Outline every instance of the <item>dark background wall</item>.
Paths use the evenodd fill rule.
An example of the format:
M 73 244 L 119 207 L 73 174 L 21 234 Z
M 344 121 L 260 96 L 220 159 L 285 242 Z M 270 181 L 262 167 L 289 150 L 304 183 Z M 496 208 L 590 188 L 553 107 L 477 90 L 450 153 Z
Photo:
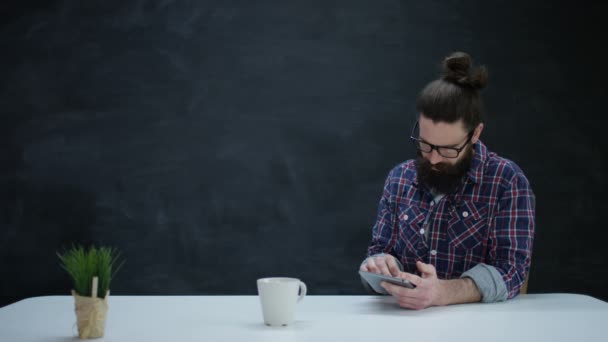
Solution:
M 482 139 L 492 150 L 517 162 L 526 173 L 537 195 L 537 229 L 529 292 L 577 292 L 608 300 L 608 258 L 605 253 L 606 166 L 605 111 L 606 49 L 600 25 L 607 8 L 545 1 L 14 1 L 2 2 L 0 30 L 0 305 L 36 295 L 69 294 L 70 280 L 59 267 L 55 252 L 73 243 L 110 245 L 122 250 L 126 263 L 111 287 L 114 294 L 255 294 L 255 278 L 282 275 L 299 277 L 308 283 L 310 294 L 361 294 L 362 290 L 356 271 L 365 253 L 385 175 L 396 163 L 414 156 L 407 138 L 415 113 L 414 103 L 417 92 L 437 75 L 440 59 L 452 50 L 465 50 L 490 69 L 490 82 L 485 94 L 488 124 Z

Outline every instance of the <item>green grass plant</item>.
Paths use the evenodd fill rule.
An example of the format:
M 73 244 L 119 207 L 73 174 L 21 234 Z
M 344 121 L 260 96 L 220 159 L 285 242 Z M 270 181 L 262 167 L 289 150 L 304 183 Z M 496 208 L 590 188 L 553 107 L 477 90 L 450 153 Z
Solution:
M 120 254 L 115 249 L 107 247 L 102 247 L 96 248 L 94 245 L 87 250 L 81 246 L 74 246 L 62 253 L 57 253 L 60 260 L 61 267 L 66 270 L 73 280 L 74 284 L 74 290 L 81 296 L 92 296 L 92 278 L 98 276 L 98 286 L 97 297 L 104 298 L 110 287 L 111 281 L 124 263 L 124 260 L 118 264 Z

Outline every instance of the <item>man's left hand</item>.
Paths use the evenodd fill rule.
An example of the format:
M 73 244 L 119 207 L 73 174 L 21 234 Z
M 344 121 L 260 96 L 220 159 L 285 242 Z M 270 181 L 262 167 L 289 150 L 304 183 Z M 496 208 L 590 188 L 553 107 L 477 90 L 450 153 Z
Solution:
M 405 272 L 401 272 L 399 277 L 407 280 L 416 285 L 415 290 L 385 282 L 382 282 L 382 287 L 397 300 L 398 304 L 402 307 L 416 310 L 420 310 L 432 306 L 436 306 L 445 305 L 442 303 L 443 291 L 443 280 L 438 279 L 435 267 L 429 264 L 425 264 L 418 260 L 417 267 L 422 276 L 419 276 Z

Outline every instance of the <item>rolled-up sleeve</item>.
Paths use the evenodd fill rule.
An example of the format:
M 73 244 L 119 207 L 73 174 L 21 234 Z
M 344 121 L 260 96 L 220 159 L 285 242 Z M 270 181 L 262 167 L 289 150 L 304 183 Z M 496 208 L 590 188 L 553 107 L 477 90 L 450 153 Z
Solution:
M 508 292 L 501 273 L 494 267 L 486 264 L 479 264 L 462 274 L 461 278 L 467 277 L 472 279 L 475 283 L 482 297 L 482 302 L 487 303 L 492 303 L 506 300 L 508 297 Z

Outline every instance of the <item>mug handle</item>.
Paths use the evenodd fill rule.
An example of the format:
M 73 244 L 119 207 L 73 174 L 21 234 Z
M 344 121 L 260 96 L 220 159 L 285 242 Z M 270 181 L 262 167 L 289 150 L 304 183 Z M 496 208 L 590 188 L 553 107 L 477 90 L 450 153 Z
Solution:
M 301 281 L 300 281 L 299 285 L 300 289 L 300 293 L 298 297 L 297 302 L 300 302 L 305 296 L 307 292 L 307 287 L 305 283 Z

